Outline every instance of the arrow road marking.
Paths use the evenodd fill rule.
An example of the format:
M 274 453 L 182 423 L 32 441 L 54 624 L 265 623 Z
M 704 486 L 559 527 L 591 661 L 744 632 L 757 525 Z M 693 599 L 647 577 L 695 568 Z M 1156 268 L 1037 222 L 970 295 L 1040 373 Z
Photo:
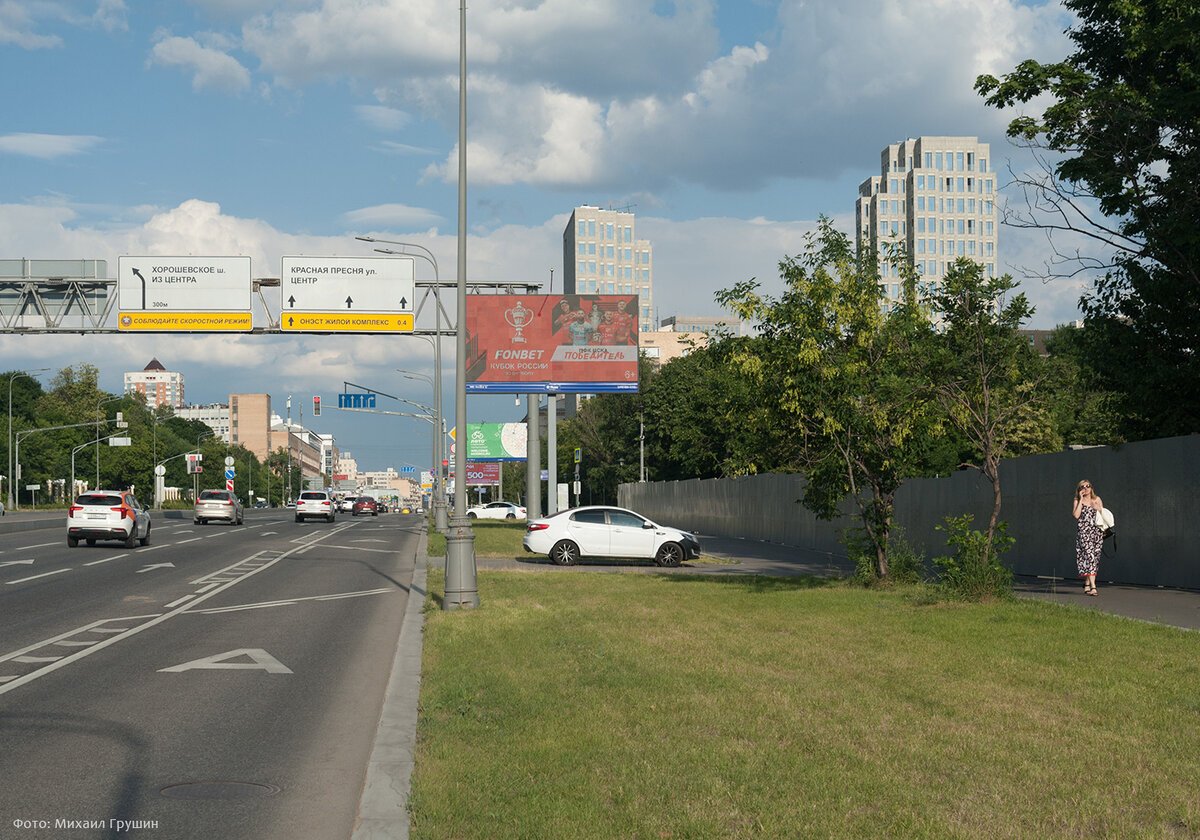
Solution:
M 8 585 L 13 585 L 44 577 L 51 576 L 57 574 L 71 571 L 70 567 L 50 572 L 40 574 L 12 581 L 7 581 Z
M 148 565 L 141 569 L 136 573 L 143 573 L 153 569 L 170 567 L 173 568 L 175 567 L 173 563 L 167 562 L 165 563 L 161 563 Z
M 27 560 L 11 561 L 0 562 L 0 567 L 10 566 L 15 565 L 28 565 L 32 564 L 36 561 L 32 559 Z

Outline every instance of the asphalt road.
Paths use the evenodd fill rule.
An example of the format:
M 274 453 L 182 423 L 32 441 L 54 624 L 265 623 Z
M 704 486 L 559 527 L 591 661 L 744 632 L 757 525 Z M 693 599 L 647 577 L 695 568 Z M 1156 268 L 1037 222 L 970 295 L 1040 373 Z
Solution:
M 67 548 L 64 528 L 0 534 L 0 838 L 200 838 L 318 840 L 350 838 L 411 583 L 422 518 L 397 514 L 298 524 L 281 511 L 247 511 L 245 526 L 193 525 L 190 520 L 156 520 L 147 547 L 126 550 L 114 542 Z

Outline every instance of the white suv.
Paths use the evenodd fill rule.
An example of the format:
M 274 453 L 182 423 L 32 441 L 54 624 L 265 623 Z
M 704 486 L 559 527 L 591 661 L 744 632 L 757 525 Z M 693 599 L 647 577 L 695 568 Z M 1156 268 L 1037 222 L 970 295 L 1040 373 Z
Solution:
M 89 545 L 94 545 L 97 540 L 114 540 L 122 542 L 126 548 L 133 548 L 136 542 L 144 546 L 149 543 L 151 524 L 149 512 L 145 510 L 131 492 L 98 490 L 84 493 L 78 496 L 68 512 L 67 527 L 67 542 L 69 547 L 75 548 L 81 538 Z
M 303 491 L 296 501 L 295 516 L 295 521 L 299 522 L 308 518 L 322 518 L 331 523 L 335 520 L 335 503 L 330 494 L 324 491 Z

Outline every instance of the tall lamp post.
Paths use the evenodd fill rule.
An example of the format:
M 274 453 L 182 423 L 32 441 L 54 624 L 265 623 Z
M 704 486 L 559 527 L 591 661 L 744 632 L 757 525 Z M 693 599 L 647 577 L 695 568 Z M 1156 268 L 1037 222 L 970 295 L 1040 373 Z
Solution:
M 7 450 L 8 455 L 7 480 L 8 499 L 7 505 L 10 509 L 14 507 L 13 482 L 14 482 L 13 467 L 12 398 L 13 382 L 17 377 L 24 376 L 32 378 L 38 373 L 51 370 L 49 368 L 15 371 L 9 375 L 8 402 L 8 427 Z
M 466 0 L 460 0 L 460 76 L 458 166 L 458 198 L 456 328 L 456 389 L 455 410 L 456 426 L 465 433 L 467 420 L 466 407 L 466 180 Z M 466 511 L 466 446 L 455 446 L 455 508 L 447 535 L 444 610 L 471 608 L 479 605 L 474 537 Z
M 423 259 L 429 263 L 434 270 L 435 320 L 436 328 L 433 342 L 435 355 L 434 366 L 434 411 L 438 418 L 442 418 L 441 308 L 440 295 L 440 274 L 436 259 L 430 250 L 420 245 L 366 236 L 355 236 L 357 240 L 372 243 L 382 243 L 400 246 L 403 250 L 398 251 L 381 247 L 374 250 L 381 253 L 404 255 Z M 444 489 L 442 482 L 442 462 L 444 458 L 444 440 L 440 437 L 435 454 L 435 467 L 434 521 L 436 530 L 443 533 L 447 530 L 447 519 Z M 416 253 L 411 253 L 406 249 L 413 249 Z
M 434 442 L 432 454 L 434 479 L 432 491 L 435 528 L 440 532 L 444 533 L 447 527 L 442 465 L 444 446 L 444 420 L 441 413 L 440 392 L 437 383 L 426 375 L 398 369 L 407 379 L 424 379 L 429 381 L 434 391 L 433 421 L 434 429 Z
M 100 441 L 101 443 L 99 425 L 97 425 L 97 436 L 95 441 L 96 451 L 95 465 L 96 469 L 96 484 L 94 489 L 100 489 L 100 467 L 99 463 Z M 100 407 L 105 404 L 124 400 L 127 395 L 123 394 L 121 396 L 105 399 L 98 402 L 97 409 L 98 422 L 100 419 Z

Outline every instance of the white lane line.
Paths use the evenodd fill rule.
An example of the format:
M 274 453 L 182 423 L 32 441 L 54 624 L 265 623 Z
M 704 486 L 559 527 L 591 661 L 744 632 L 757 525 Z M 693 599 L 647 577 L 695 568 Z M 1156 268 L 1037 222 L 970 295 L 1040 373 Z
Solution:
M 71 568 L 65 568 L 20 579 L 6 582 L 9 585 L 13 585 L 37 579 L 71 571 Z
M 19 551 L 37 548 L 55 546 L 60 544 L 57 542 L 53 542 L 47 543 L 20 547 L 13 549 Z
M 68 647 L 85 647 L 96 643 L 97 640 L 83 641 L 64 640 L 53 643 L 57 646 Z
M 220 585 L 224 581 L 216 581 L 201 588 L 197 590 L 197 594 L 202 594 Z
M 31 565 L 36 561 L 33 559 L 24 560 L 10 561 L 0 562 L 0 567 L 4 567 L 16 565 Z
M 186 540 L 182 540 L 175 545 L 180 545 L 203 539 L 202 537 L 195 537 Z
M 163 544 L 156 544 L 154 545 L 144 546 L 135 550 L 139 553 L 151 551 L 162 548 L 167 546 Z
M 125 632 L 128 628 L 123 627 L 111 628 L 102 628 L 96 627 L 88 632 L 115 634 Z
M 24 663 L 46 663 L 55 662 L 64 658 L 61 656 L 43 657 L 33 656 L 18 656 L 13 658 L 13 661 Z
M 164 606 L 169 609 L 173 608 L 193 598 L 196 594 L 189 594 L 170 603 Z
M 91 566 L 100 564 L 112 561 L 112 560 L 119 559 L 118 556 L 112 556 L 82 564 L 85 566 Z
M 372 590 L 317 596 L 298 597 L 298 598 L 249 604 L 190 611 L 189 614 L 216 614 L 230 612 L 273 607 L 294 605 L 302 601 L 319 601 L 334 600 L 388 593 L 396 590 L 389 588 L 381 588 Z
M 0 683 L 3 683 L 12 680 L 16 679 L 19 675 L 4 675 L 0 677 Z

